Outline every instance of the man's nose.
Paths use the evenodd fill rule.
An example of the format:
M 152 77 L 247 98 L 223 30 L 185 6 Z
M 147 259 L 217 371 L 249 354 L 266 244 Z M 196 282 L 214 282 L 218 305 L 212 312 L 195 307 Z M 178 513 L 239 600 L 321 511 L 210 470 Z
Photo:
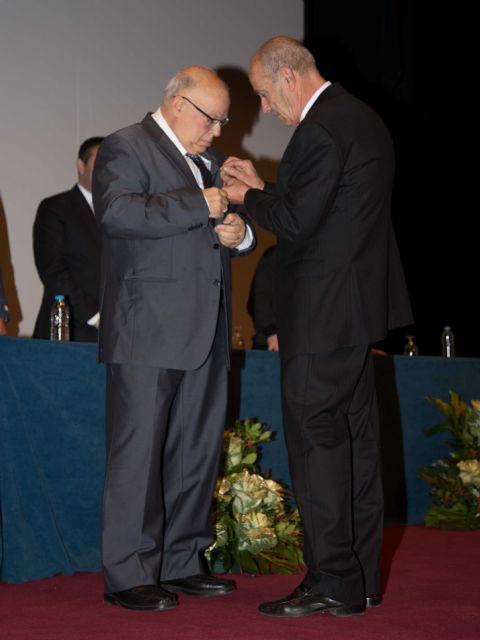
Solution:
M 261 96 L 261 107 L 263 112 L 265 113 L 269 113 L 271 110 L 271 109 L 268 103 L 263 96 L 262 98 Z

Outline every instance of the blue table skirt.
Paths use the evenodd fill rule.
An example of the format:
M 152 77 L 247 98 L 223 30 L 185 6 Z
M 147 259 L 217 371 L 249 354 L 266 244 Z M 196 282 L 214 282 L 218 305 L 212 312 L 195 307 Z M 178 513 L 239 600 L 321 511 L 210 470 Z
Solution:
M 68 575 L 78 571 L 96 571 L 100 569 L 99 532 L 104 459 L 104 411 L 105 369 L 96 362 L 96 347 L 91 344 L 65 343 L 13 338 L 0 338 L 0 497 L 1 517 L 0 580 L 17 583 L 61 573 Z M 423 431 L 441 421 L 440 413 L 425 398 L 433 395 L 447 399 L 449 389 L 458 391 L 466 401 L 480 397 L 480 359 L 445 359 L 430 357 L 376 357 L 376 374 L 380 408 L 387 523 L 421 523 L 428 501 L 428 486 L 416 477 L 416 470 L 447 453 L 445 437 L 426 438 Z M 282 431 L 279 382 L 279 362 L 276 354 L 260 351 L 234 352 L 231 378 L 229 419 L 257 417 L 276 433 L 275 441 L 263 447 L 262 470 L 271 469 L 271 476 L 290 485 L 287 458 Z

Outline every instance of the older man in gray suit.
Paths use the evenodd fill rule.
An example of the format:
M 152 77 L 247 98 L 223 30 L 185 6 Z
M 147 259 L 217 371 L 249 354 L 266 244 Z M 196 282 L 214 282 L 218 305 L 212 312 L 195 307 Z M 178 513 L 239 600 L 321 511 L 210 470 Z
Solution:
M 177 606 L 176 593 L 206 596 L 222 595 L 235 590 L 234 582 L 206 574 L 202 556 L 212 539 L 211 503 L 217 472 L 226 412 L 230 325 L 230 256 L 250 251 L 255 245 L 254 233 L 239 214 L 228 212 L 228 200 L 219 177 L 218 157 L 209 147 L 228 121 L 229 97 L 226 85 L 211 69 L 191 66 L 175 75 L 166 86 L 161 107 L 138 123 L 108 136 L 100 148 L 95 165 L 93 192 L 95 208 L 102 233 L 102 273 L 100 311 L 100 360 L 107 363 L 107 463 L 104 498 L 103 551 L 106 603 L 142 610 L 163 610 Z

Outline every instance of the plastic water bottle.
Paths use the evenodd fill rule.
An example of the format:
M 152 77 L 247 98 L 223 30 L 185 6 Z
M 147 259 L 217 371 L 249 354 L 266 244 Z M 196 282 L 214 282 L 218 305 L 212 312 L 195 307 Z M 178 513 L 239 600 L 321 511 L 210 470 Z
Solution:
M 63 295 L 56 295 L 54 302 L 51 308 L 50 317 L 50 339 L 57 341 L 70 341 L 69 320 L 69 307 Z
M 443 331 L 441 335 L 441 353 L 443 357 L 451 358 L 455 357 L 455 348 L 454 335 L 452 331 L 450 326 L 445 326 Z

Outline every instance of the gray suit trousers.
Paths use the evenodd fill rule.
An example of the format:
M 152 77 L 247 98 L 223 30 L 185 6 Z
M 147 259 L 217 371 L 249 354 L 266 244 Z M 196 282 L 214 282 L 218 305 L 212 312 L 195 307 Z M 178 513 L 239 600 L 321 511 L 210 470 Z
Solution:
M 157 584 L 161 580 L 175 579 L 204 572 L 203 552 L 213 539 L 212 498 L 217 476 L 226 414 L 227 394 L 227 357 L 224 315 L 221 310 L 214 342 L 208 358 L 200 368 L 188 371 L 156 368 L 137 364 L 109 364 L 107 369 L 106 442 L 107 454 L 103 512 L 102 553 L 106 593 L 115 592 L 146 584 Z

